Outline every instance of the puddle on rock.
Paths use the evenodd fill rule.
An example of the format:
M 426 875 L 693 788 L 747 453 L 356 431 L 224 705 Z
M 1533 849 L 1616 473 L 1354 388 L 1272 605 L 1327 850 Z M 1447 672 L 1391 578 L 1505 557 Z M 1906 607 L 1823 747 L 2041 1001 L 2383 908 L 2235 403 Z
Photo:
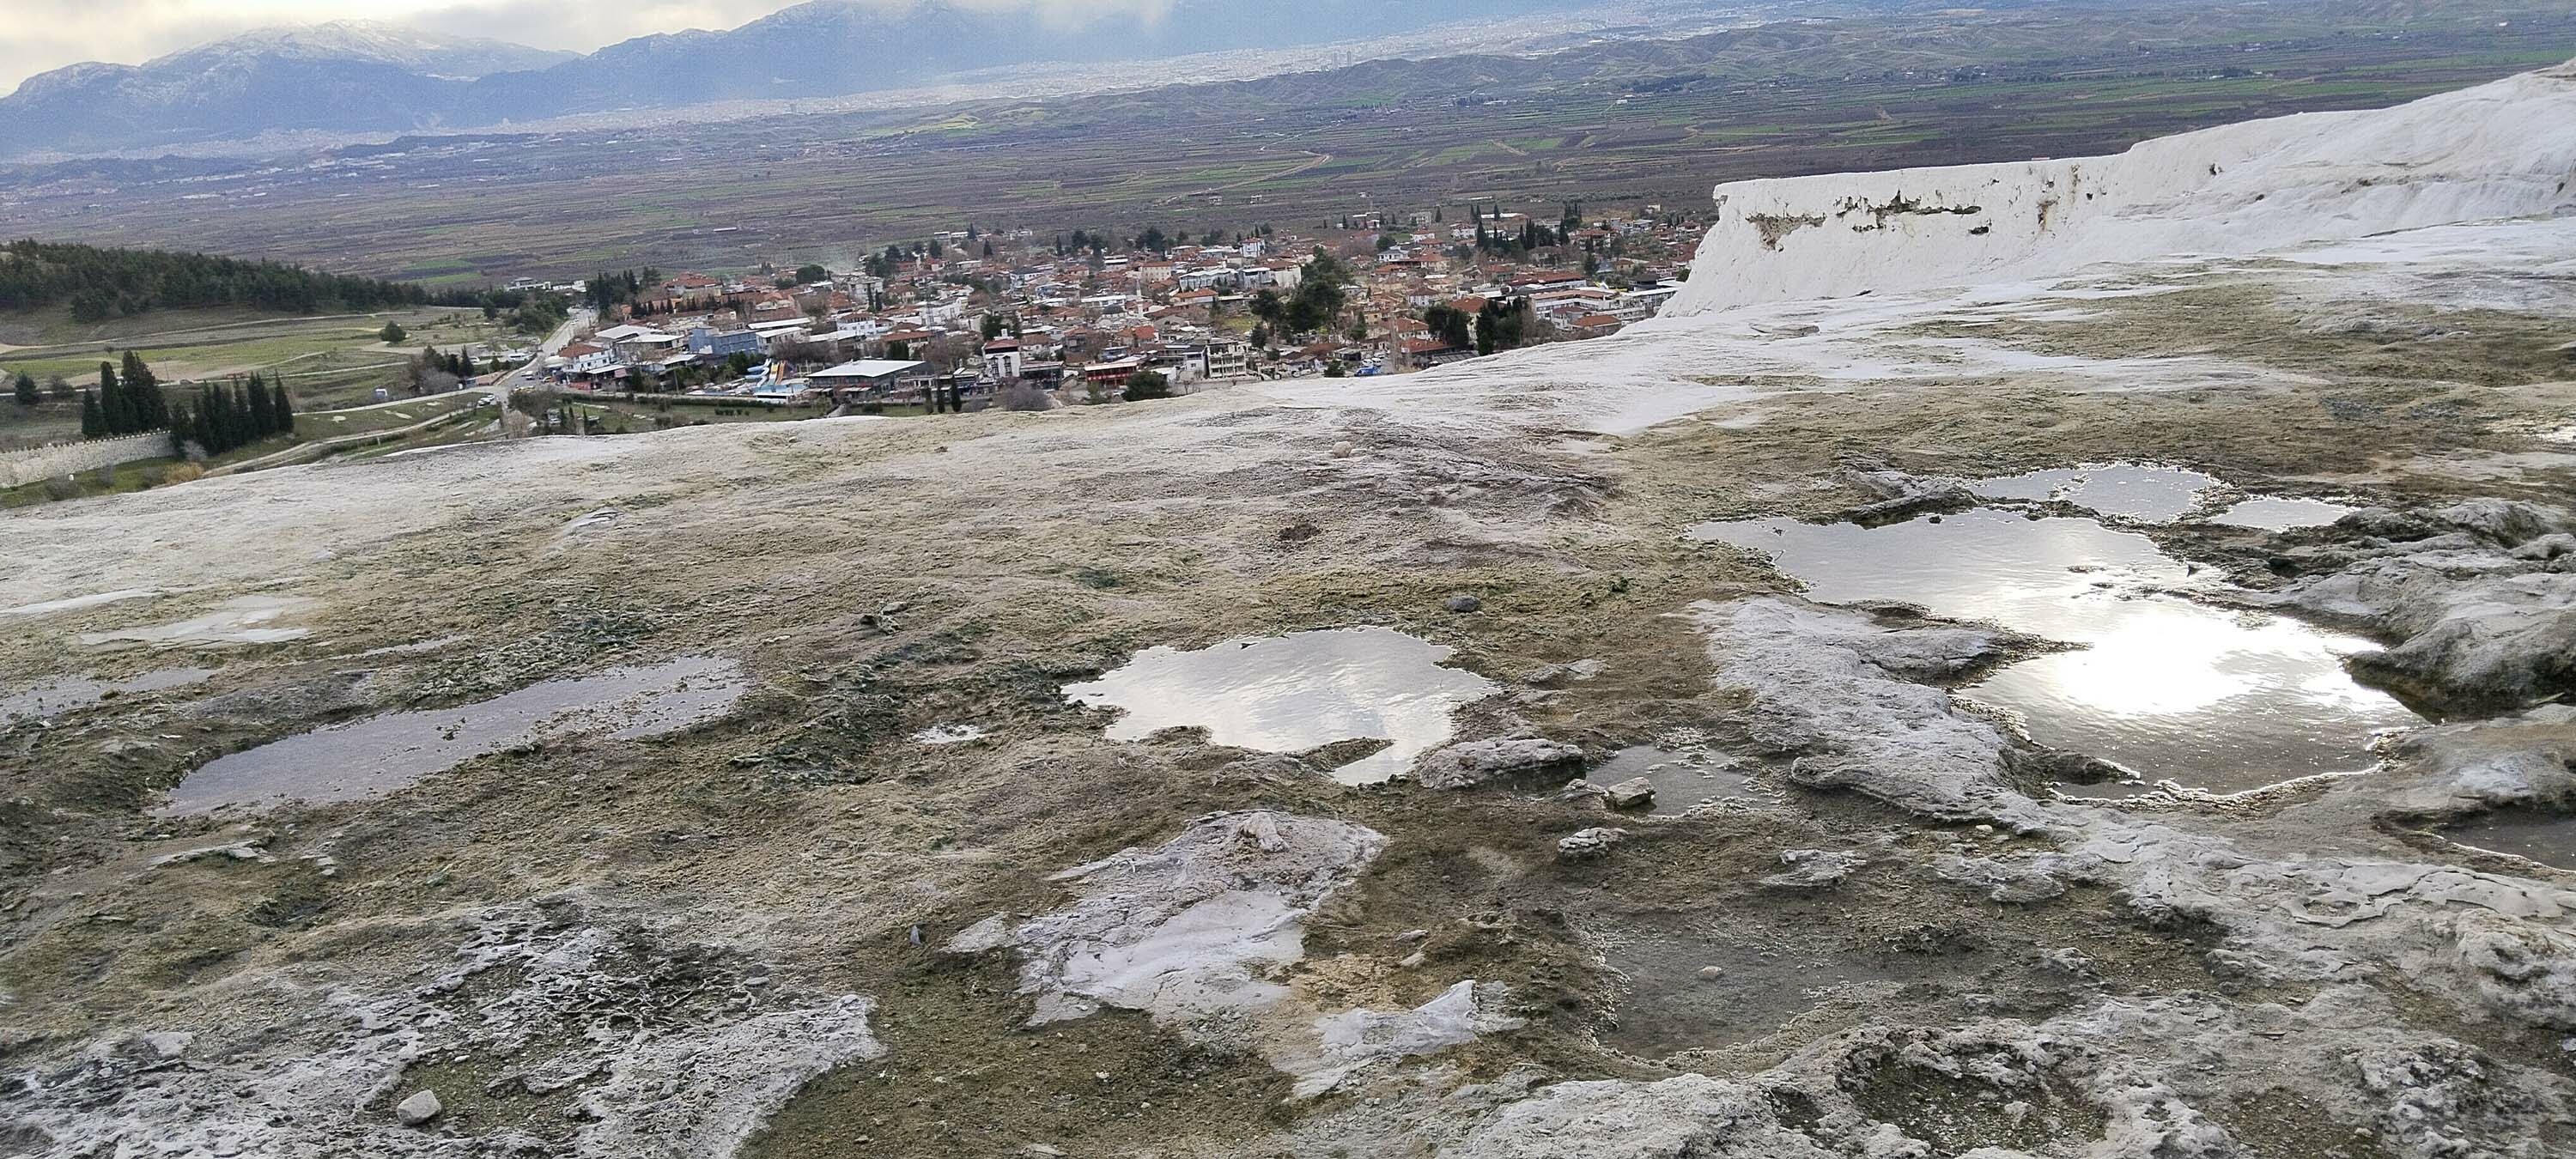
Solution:
M 1745 773 L 1703 756 L 1646 745 L 1618 749 L 1607 761 L 1587 773 L 1585 779 L 1604 788 L 1642 776 L 1654 787 L 1655 795 L 1647 815 L 1659 817 L 1681 816 L 1694 807 L 1717 798 L 1749 796 L 1751 781 Z
M 927 728 L 913 734 L 911 739 L 917 743 L 930 746 L 942 746 L 966 743 L 984 738 L 988 731 L 981 726 L 966 724 L 943 724 Z
M 311 608 L 316 601 L 295 597 L 244 596 L 224 601 L 203 615 L 166 624 L 118 629 L 110 632 L 83 634 L 81 642 L 88 645 L 146 644 L 157 648 L 202 647 L 286 642 L 310 635 L 310 629 L 265 626 L 283 617 Z
M 31 689 L 0 696 L 0 725 L 24 718 L 40 718 L 89 707 L 111 696 L 162 690 L 199 682 L 214 674 L 214 669 L 181 667 L 160 670 L 121 680 L 102 680 L 85 677 L 61 678 Z
M 1098 680 L 1066 687 L 1064 696 L 1077 703 L 1123 710 L 1107 732 L 1112 739 L 1135 740 L 1174 727 L 1205 727 L 1215 743 L 1282 753 L 1304 752 L 1344 739 L 1381 739 L 1390 746 L 1335 770 L 1332 776 L 1346 784 L 1379 783 L 1409 770 L 1417 756 L 1449 739 L 1453 709 L 1498 691 L 1496 684 L 1468 671 L 1442 666 L 1454 651 L 1396 631 L 1373 627 L 1310 631 L 1275 637 L 1230 641 L 1191 651 L 1152 647 Z
M 2110 464 L 2038 471 L 1971 482 L 1970 490 L 1984 498 L 2037 501 L 2063 501 L 2100 514 L 2154 523 L 2169 522 L 2195 509 L 2202 493 L 2219 484 L 2216 477 L 2180 468 L 2127 464 Z
M 2493 853 L 2507 854 L 2563 870 L 2576 871 L 2576 817 L 2519 809 L 2507 809 L 2478 815 L 2442 829 L 2442 835 L 2454 843 Z
M 0 609 L 0 616 L 32 616 L 82 609 L 135 599 L 160 595 L 158 589 L 121 589 L 107 592 L 23 605 Z
M 2271 531 L 2281 531 L 2330 525 L 2359 509 L 2350 506 L 2317 500 L 2273 497 L 2262 497 L 2237 503 L 2209 521 L 2215 524 Z
M 2424 723 L 2392 697 L 2353 682 L 2341 658 L 2373 647 L 2367 640 L 2320 630 L 2293 619 L 2217 610 L 2160 590 L 2208 586 L 2141 535 L 2111 529 L 2089 519 L 2043 518 L 1979 510 L 1876 528 L 1757 519 L 1702 525 L 1692 535 L 1765 553 L 1821 602 L 1911 602 L 1941 617 L 1982 621 L 2084 647 L 2013 664 L 1960 694 L 2018 714 L 2035 742 L 2112 761 L 2144 776 L 2217 792 L 2243 791 L 2315 774 L 2371 768 L 2374 732 Z
M 478 703 L 453 708 L 389 714 L 302 734 L 217 759 L 187 774 L 156 816 L 196 815 L 235 806 L 263 809 L 290 801 L 320 803 L 376 798 L 474 758 L 545 738 L 594 735 L 623 740 L 667 734 L 722 716 L 751 686 L 733 661 L 691 656 L 648 667 L 615 668 L 596 675 L 549 681 Z

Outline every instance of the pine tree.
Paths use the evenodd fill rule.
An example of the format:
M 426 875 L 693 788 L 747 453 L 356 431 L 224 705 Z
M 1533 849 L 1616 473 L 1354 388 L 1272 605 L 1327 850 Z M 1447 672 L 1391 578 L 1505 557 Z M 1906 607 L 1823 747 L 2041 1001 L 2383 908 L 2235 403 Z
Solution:
M 21 407 L 32 408 L 39 404 L 41 398 L 35 378 L 30 374 L 22 372 L 14 380 L 14 399 Z
M 283 379 L 271 381 L 271 413 L 280 434 L 293 435 L 295 413 Z
M 82 428 L 84 438 L 97 438 L 106 434 L 107 430 L 101 402 L 96 392 L 83 392 L 82 413 Z

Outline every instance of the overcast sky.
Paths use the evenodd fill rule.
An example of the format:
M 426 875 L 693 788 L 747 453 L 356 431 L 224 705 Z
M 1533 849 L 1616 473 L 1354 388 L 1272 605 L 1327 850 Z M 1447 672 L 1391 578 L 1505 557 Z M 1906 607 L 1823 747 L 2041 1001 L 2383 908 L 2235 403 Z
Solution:
M 357 18 L 408 24 L 435 31 L 508 40 L 538 47 L 586 51 L 635 36 L 691 28 L 728 28 L 789 6 L 799 0 L 0 0 L 0 92 L 11 90 L 26 77 L 81 60 L 134 64 L 162 54 L 262 26 Z M 1170 0 L 961 0 L 973 6 L 1043 8 L 1064 19 L 1101 11 L 1164 8 Z

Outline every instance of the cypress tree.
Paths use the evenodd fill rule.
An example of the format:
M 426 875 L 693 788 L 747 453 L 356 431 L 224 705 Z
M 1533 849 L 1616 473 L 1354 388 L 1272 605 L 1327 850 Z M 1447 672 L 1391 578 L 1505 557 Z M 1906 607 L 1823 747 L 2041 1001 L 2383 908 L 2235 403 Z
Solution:
M 120 435 L 133 431 L 133 418 L 115 368 L 112 364 L 103 361 L 99 366 L 100 381 L 97 393 L 103 415 L 106 435 Z
M 166 397 L 160 389 L 155 375 L 135 352 L 129 350 L 123 355 L 122 378 L 136 422 L 135 429 L 139 431 L 164 429 L 170 424 Z
M 191 415 L 191 419 L 195 440 L 207 455 L 219 454 L 222 450 L 219 435 L 214 425 L 214 412 L 211 386 L 200 386 L 197 403 Z
M 254 440 L 266 438 L 276 432 L 269 410 L 269 395 L 259 376 L 253 373 L 245 386 L 245 399 Z
M 295 413 L 286 388 L 282 380 L 272 380 L 271 413 L 281 434 L 293 435 Z
M 236 446 L 234 427 L 231 420 L 227 387 L 219 382 L 209 387 L 208 409 L 212 438 L 209 448 L 217 453 L 228 451 Z
M 105 435 L 107 431 L 102 405 L 96 392 L 84 391 L 83 395 L 82 412 L 82 429 L 84 438 L 96 438 Z
M 246 445 L 254 440 L 249 430 L 248 416 L 233 385 L 227 384 L 218 388 L 219 417 L 228 451 Z

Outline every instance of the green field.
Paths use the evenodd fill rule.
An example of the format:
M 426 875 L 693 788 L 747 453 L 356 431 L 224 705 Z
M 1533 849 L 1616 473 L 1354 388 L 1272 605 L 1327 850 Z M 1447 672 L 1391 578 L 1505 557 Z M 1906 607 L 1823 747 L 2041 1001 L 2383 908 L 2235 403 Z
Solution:
M 75 324 L 64 309 L 0 316 L 0 337 L 10 344 L 0 351 L 0 377 L 29 373 L 48 386 L 57 377 L 74 391 L 95 385 L 100 361 L 117 361 L 127 349 L 141 355 L 162 381 L 181 391 L 189 382 L 221 380 L 252 373 L 285 380 L 302 410 L 312 412 L 369 403 L 378 388 L 398 388 L 408 381 L 407 363 L 429 343 L 448 348 L 473 344 L 514 347 L 531 343 L 470 311 L 427 309 L 364 315 L 283 316 L 228 310 L 162 310 L 95 324 Z M 49 396 L 32 410 L 0 401 L 0 446 L 21 446 L 79 436 L 78 398 L 58 401 Z M 387 322 L 399 323 L 408 332 L 401 346 L 385 346 L 378 334 Z

